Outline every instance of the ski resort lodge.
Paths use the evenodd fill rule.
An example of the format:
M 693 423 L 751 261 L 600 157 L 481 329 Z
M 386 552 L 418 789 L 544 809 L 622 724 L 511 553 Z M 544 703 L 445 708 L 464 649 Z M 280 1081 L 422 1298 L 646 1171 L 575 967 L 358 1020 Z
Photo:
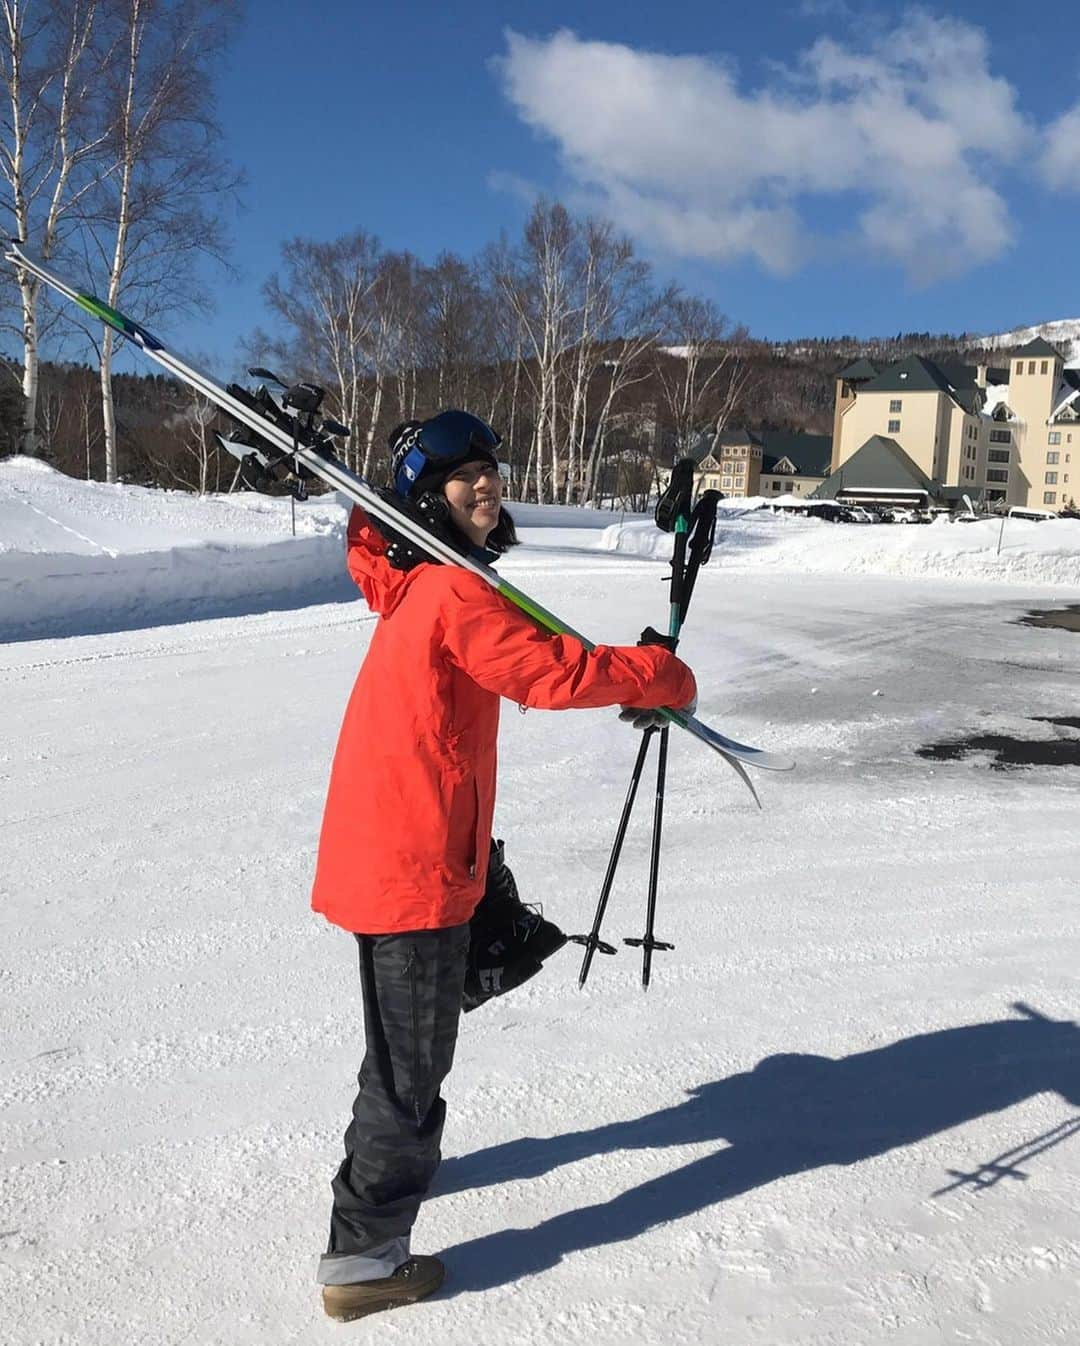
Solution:
M 814 495 L 850 503 L 922 506 L 955 502 L 964 495 L 988 505 L 1058 511 L 1080 494 L 1080 456 L 1073 468 L 1072 452 L 1080 453 L 1080 370 L 1065 368 L 1062 354 L 1040 337 L 1017 351 L 1006 368 L 939 365 L 916 355 L 881 369 L 868 359 L 861 359 L 837 375 L 830 474 Z
M 959 504 L 966 495 L 973 503 L 998 508 L 1021 507 L 1057 513 L 1080 497 L 1080 369 L 1067 368 L 1060 352 L 1040 337 L 1014 353 L 1007 368 L 939 364 L 915 355 L 885 367 L 863 357 L 837 374 L 832 436 L 729 429 L 699 444 L 696 489 L 714 488 L 734 497 L 794 495 L 869 506 L 925 508 Z
M 704 441 L 694 456 L 699 460 L 695 480 L 696 490 L 717 489 L 725 495 L 738 497 L 791 495 L 808 496 L 823 483 L 830 470 L 832 440 L 827 436 L 798 432 L 732 430 Z

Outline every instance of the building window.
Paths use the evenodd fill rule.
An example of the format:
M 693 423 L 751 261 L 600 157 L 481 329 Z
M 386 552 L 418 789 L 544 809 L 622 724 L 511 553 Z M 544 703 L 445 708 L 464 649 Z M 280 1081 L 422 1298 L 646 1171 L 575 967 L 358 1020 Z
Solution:
M 989 437 L 991 443 L 1011 443 L 1011 431 L 1007 430 L 991 430 Z
M 1008 482 L 1008 473 L 1006 470 L 992 469 L 987 471 L 987 480 L 995 482 Z
M 732 485 L 730 477 L 724 477 L 722 484 L 722 489 L 726 491 L 730 490 Z
M 899 420 L 888 420 L 888 433 L 890 434 L 899 433 L 901 424 Z
M 1050 485 L 1056 485 L 1058 480 L 1058 473 L 1055 471 L 1048 471 L 1045 473 L 1044 480 L 1045 484 Z
M 988 461 L 994 463 L 1008 463 L 1010 459 L 1010 450 L 992 449 L 988 451 Z
M 1036 363 L 1034 360 L 1028 361 L 1028 374 L 1031 375 L 1035 374 Z
M 902 409 L 902 399 L 891 399 L 889 406 L 889 411 L 891 414 L 900 413 Z
M 1021 360 L 1017 362 L 1016 373 L 1018 376 L 1023 375 L 1024 371 L 1024 362 Z
M 1056 492 L 1048 491 L 1050 492 L 1044 492 L 1043 499 L 1043 503 L 1052 505 L 1056 503 Z
M 1059 452 L 1055 451 L 1049 451 L 1046 456 L 1046 461 L 1048 465 L 1053 465 L 1058 464 L 1060 456 Z
M 1060 445 L 1061 441 L 1061 432 L 1050 432 L 1048 438 L 1048 443 L 1051 445 Z
M 1040 368 L 1040 373 L 1044 375 L 1048 372 L 1048 360 L 1042 360 Z

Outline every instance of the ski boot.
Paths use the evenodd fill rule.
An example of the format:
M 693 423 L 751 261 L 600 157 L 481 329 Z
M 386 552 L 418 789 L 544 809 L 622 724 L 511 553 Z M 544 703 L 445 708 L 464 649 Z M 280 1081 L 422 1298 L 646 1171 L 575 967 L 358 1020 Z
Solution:
M 567 936 L 553 923 L 544 918 L 540 909 L 521 902 L 513 875 L 504 859 L 504 842 L 493 841 L 484 894 L 471 920 L 470 943 L 463 996 L 463 1011 L 469 1012 L 488 1000 L 518 987 L 541 970 L 543 962 L 567 942 Z
M 370 1314 L 416 1302 L 437 1290 L 443 1283 L 445 1272 L 443 1264 L 438 1258 L 430 1256 L 414 1256 L 387 1277 L 356 1283 L 324 1286 L 322 1291 L 324 1310 L 329 1317 L 342 1322 L 352 1321 Z

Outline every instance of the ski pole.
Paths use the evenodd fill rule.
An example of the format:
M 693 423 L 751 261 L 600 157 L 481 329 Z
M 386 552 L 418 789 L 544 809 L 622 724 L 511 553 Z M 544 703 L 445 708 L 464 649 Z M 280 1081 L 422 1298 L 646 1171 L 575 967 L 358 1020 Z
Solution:
M 599 938 L 599 934 L 606 910 L 616 871 L 648 750 L 650 741 L 656 731 L 650 728 L 643 735 L 631 777 L 595 913 L 591 930 L 588 935 L 570 936 L 570 941 L 585 945 L 585 951 L 579 975 L 579 989 L 584 987 L 596 951 L 613 956 L 616 952 L 615 947 Z
M 646 912 L 646 929 L 642 939 L 624 938 L 624 944 L 642 949 L 642 986 L 646 990 L 650 984 L 653 951 L 672 951 L 673 944 L 655 939 L 655 920 L 659 874 L 669 740 L 669 727 L 665 724 L 659 733 L 659 748 Z M 670 645 L 673 651 L 677 644 L 688 601 L 686 597 L 686 557 L 690 518 L 690 502 L 693 486 L 693 460 L 685 459 L 675 466 L 671 488 L 676 494 L 677 502 L 673 549 L 669 612 L 669 629 Z
M 686 559 L 690 522 L 690 500 L 692 496 L 694 461 L 685 458 L 675 465 L 670 484 L 656 508 L 656 523 L 664 531 L 675 531 L 669 598 L 669 639 L 661 642 L 674 648 L 689 599 L 686 568 Z M 635 763 L 589 935 L 571 937 L 586 948 L 579 976 L 579 987 L 584 987 L 596 951 L 615 954 L 615 949 L 600 939 L 600 929 L 605 914 L 622 848 L 650 744 L 657 731 L 657 726 L 645 731 Z M 660 753 L 655 801 L 646 932 L 643 940 L 625 939 L 624 943 L 644 946 L 643 985 L 649 986 L 652 950 L 656 948 L 670 949 L 674 946 L 654 940 L 654 926 L 667 754 L 668 725 L 659 729 Z
M 643 938 L 624 938 L 623 943 L 629 946 L 642 948 L 643 955 L 642 972 L 642 986 L 647 990 L 651 979 L 652 954 L 655 950 L 672 951 L 674 944 L 655 939 L 654 930 L 658 885 L 669 732 L 666 727 L 659 731 L 659 758 L 653 822 L 653 830 L 646 914 L 646 929 Z

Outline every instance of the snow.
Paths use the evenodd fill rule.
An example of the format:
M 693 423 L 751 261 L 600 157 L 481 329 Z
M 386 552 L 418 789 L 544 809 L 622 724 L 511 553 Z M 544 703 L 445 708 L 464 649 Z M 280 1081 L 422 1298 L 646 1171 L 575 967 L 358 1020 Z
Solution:
M 448 1261 L 447 1287 L 430 1302 L 343 1328 L 322 1318 L 313 1277 L 362 1046 L 354 945 L 306 908 L 323 793 L 341 711 L 374 624 L 317 566 L 340 547 L 341 510 L 331 499 L 301 507 L 293 541 L 287 502 L 179 496 L 73 483 L 20 461 L 0 465 L 0 614 L 17 637 L 0 649 L 6 732 L 0 745 L 0 1026 L 4 1154 L 0 1169 L 0 1337 L 16 1346 L 248 1346 L 349 1341 L 436 1346 L 587 1341 L 605 1346 L 920 1346 L 941 1341 L 1020 1346 L 1074 1343 L 1080 1330 L 1079 1082 L 1076 767 L 994 771 L 987 755 L 930 763 L 915 748 L 976 730 L 1054 741 L 1078 731 L 1032 718 L 1074 716 L 1080 638 L 1016 622 L 1028 608 L 1075 600 L 1073 524 L 1007 522 L 1001 567 L 976 525 L 846 527 L 727 508 L 713 562 L 701 573 L 681 651 L 700 677 L 700 716 L 740 739 L 796 755 L 795 773 L 757 776 L 763 814 L 723 763 L 684 735 L 672 738 L 657 935 L 673 942 L 643 994 L 636 949 L 598 960 L 583 993 L 573 945 L 524 988 L 464 1019 L 448 1097 L 445 1160 L 413 1241 Z M 523 894 L 570 930 L 588 929 L 638 740 L 611 712 L 517 713 L 504 708 L 498 825 Z M 632 519 L 612 538 L 598 518 L 520 508 L 526 544 L 503 563 L 512 580 L 596 639 L 628 640 L 667 611 L 658 539 Z M 642 934 L 651 800 L 638 805 L 604 931 L 610 939 Z M 216 564 L 235 615 L 190 621 L 212 598 Z M 293 564 L 326 586 L 312 603 L 289 575 Z M 96 633 L 26 639 L 35 600 L 39 627 Z M 113 584 L 133 596 L 114 620 Z
M 347 512 L 333 494 L 297 504 L 294 527 L 290 500 L 239 493 L 194 498 L 188 493 L 79 481 L 28 458 L 0 461 L 0 640 L 79 634 L 303 606 L 316 601 L 347 600 L 356 592 L 339 564 Z M 713 569 L 908 575 L 956 579 L 999 579 L 1060 586 L 1080 584 L 1080 520 L 1008 521 L 998 555 L 1000 523 L 994 518 L 963 526 L 853 528 L 759 508 L 775 498 L 721 501 Z M 672 536 L 659 533 L 649 518 L 564 506 L 538 506 L 510 502 L 524 541 L 534 541 L 537 527 L 546 545 L 542 558 L 532 553 L 531 565 L 551 565 L 551 546 L 667 560 Z
M 1003 405 L 1009 410 L 1009 385 L 988 384 L 985 391 L 985 399 L 981 413 L 986 419 L 992 419 L 996 411 Z
M 1040 337 L 1060 351 L 1067 361 L 1080 355 L 1080 318 L 1054 320 L 973 340 L 972 345 L 992 350 L 1020 347 Z
M 775 571 L 799 574 L 894 575 L 959 580 L 1023 582 L 1042 585 L 1080 587 L 1080 519 L 1055 519 L 1040 522 L 1012 519 L 984 518 L 972 523 L 954 523 L 944 516 L 927 525 L 839 525 L 786 510 L 777 513 L 759 508 L 764 502 L 756 498 L 740 502 L 722 501 L 710 570 Z M 673 539 L 645 520 L 611 525 L 600 537 L 605 550 L 662 560 L 670 559 Z

